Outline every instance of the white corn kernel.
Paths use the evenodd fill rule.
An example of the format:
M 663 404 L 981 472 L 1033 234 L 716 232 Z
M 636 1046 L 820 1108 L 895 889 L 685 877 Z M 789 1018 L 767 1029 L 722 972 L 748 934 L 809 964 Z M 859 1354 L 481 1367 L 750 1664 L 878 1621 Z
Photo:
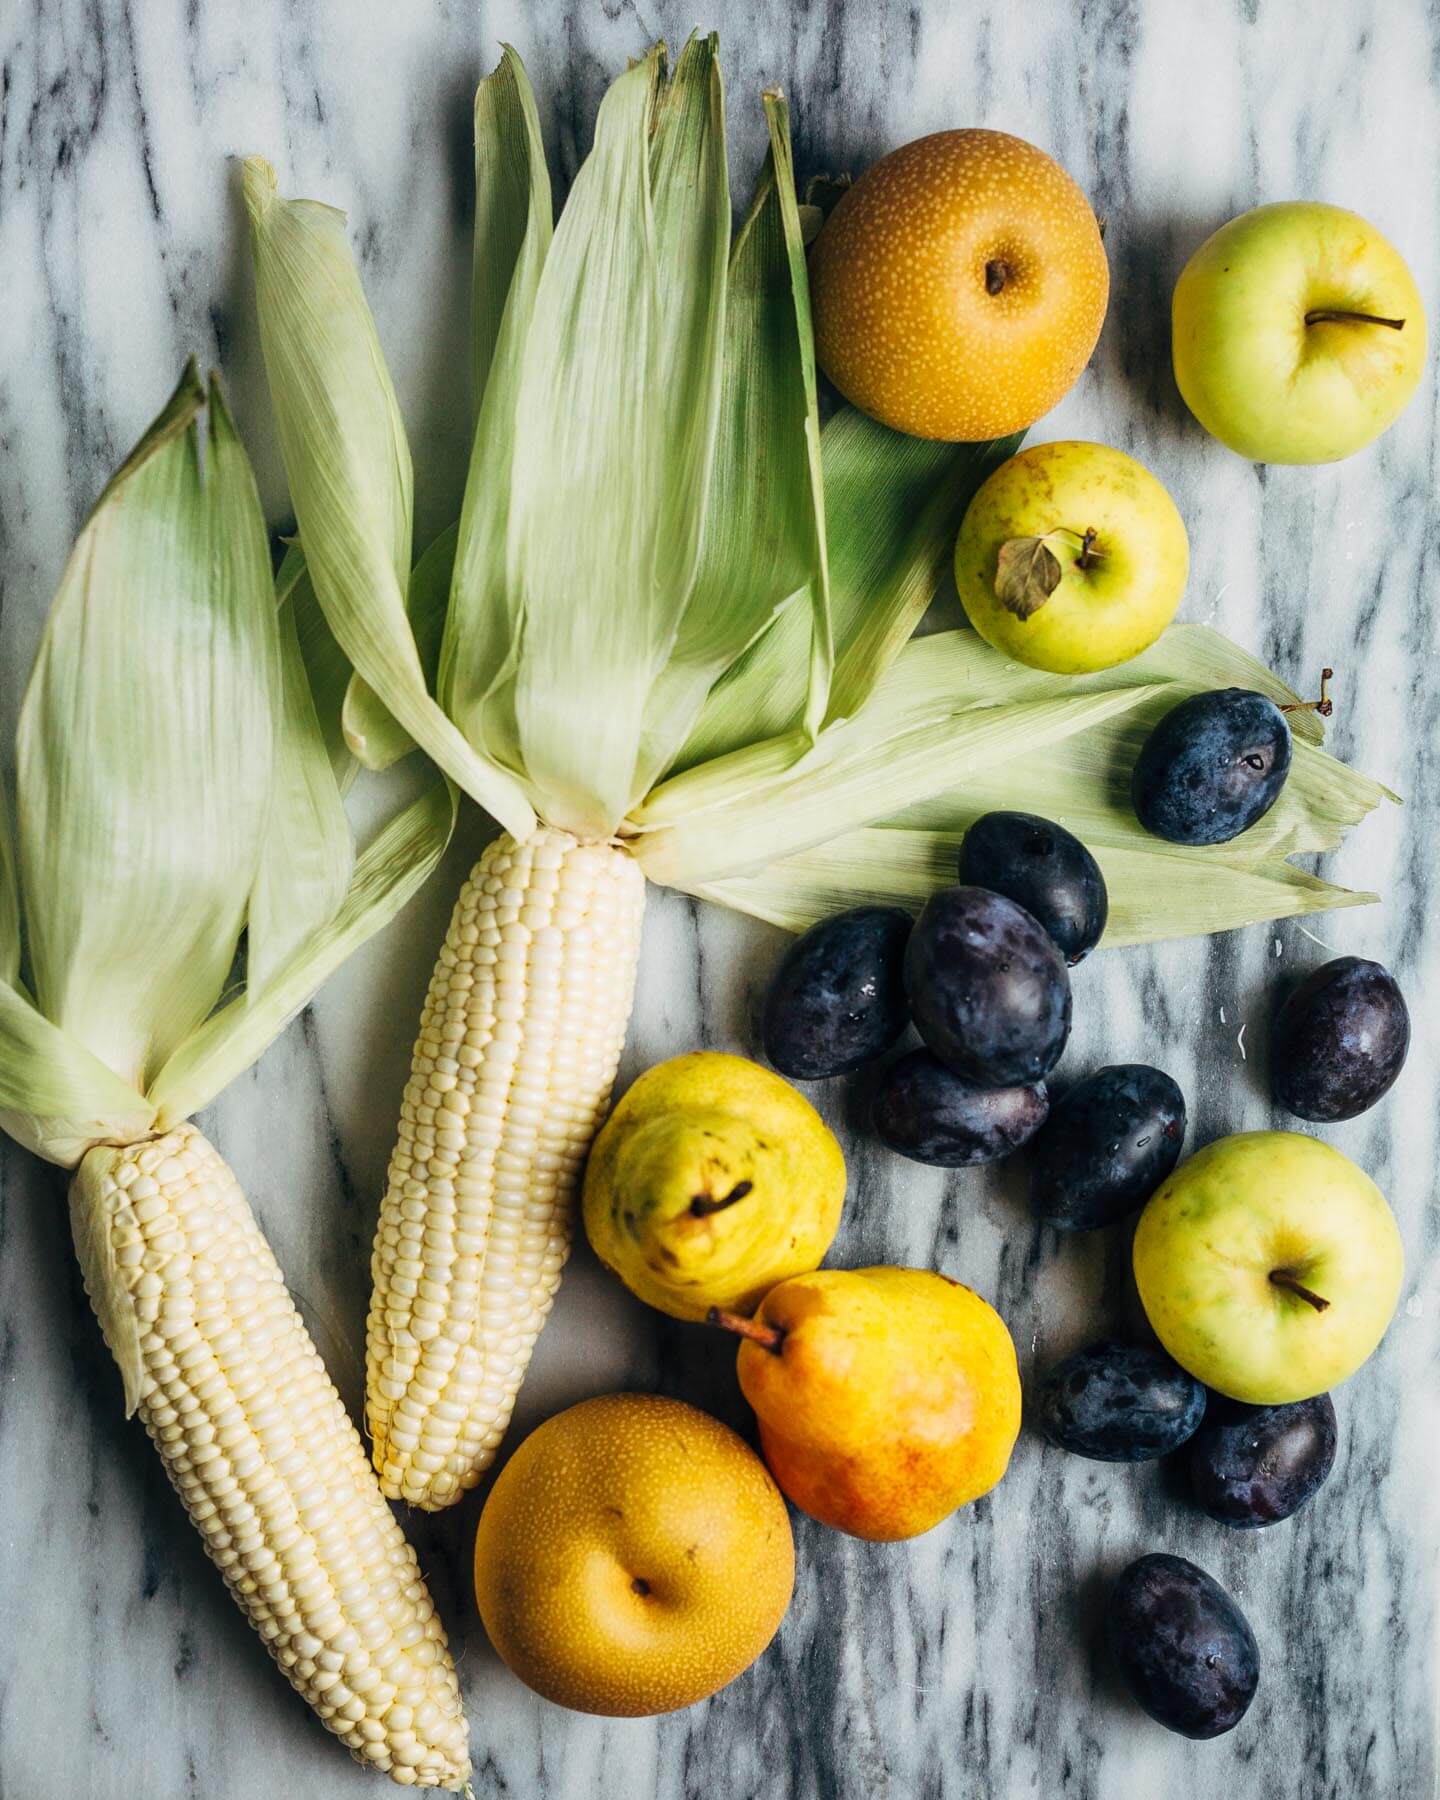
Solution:
M 506 835 L 489 845 L 461 892 L 425 1003 L 372 1257 L 373 1293 L 367 1333 L 367 1416 L 376 1467 L 386 1494 L 432 1510 L 459 1500 L 492 1461 L 569 1250 L 579 1169 L 609 1101 L 633 998 L 646 884 L 631 855 L 612 844 L 582 845 L 566 833 L 542 828 L 520 845 Z M 455 1073 L 441 1073 L 437 1049 L 443 1039 Z
M 428 1783 L 457 1792 L 470 1778 L 467 1736 L 454 1669 L 413 1553 L 366 1466 L 365 1451 L 285 1288 L 282 1276 L 232 1173 L 200 1132 L 185 1124 L 142 1146 L 96 1148 L 81 1162 L 70 1191 L 78 1245 L 110 1238 L 109 1266 L 82 1251 L 85 1280 L 103 1318 L 119 1319 L 127 1307 L 139 1320 L 140 1414 L 175 1486 L 232 1592 L 287 1677 L 352 1752 L 412 1786 L 419 1768 Z M 399 1683 L 412 1695 L 410 1730 L 390 1733 L 384 1723 Z M 125 1256 L 137 1220 L 145 1230 L 146 1259 Z

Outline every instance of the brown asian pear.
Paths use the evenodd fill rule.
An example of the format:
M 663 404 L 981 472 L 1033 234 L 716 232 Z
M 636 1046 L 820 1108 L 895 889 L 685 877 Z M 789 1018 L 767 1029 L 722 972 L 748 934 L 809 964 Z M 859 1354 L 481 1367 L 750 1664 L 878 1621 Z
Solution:
M 894 151 L 872 167 L 837 203 L 810 253 L 810 281 L 818 360 L 826 375 L 849 401 L 890 427 L 917 436 L 955 441 L 989 439 L 1027 428 L 1069 390 L 1094 349 L 1104 319 L 1109 289 L 1108 267 L 1097 221 L 1083 191 L 1056 161 L 1023 139 L 989 129 L 961 129 L 932 134 Z

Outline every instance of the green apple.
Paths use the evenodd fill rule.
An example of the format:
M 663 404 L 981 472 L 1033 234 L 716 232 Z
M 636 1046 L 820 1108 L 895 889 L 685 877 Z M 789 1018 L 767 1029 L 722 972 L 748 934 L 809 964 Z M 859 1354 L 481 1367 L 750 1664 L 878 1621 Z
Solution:
M 1175 288 L 1172 311 L 1174 371 L 1183 399 L 1203 426 L 1228 447 L 1253 461 L 1306 465 L 1337 460 L 1364 447 L 1391 425 L 1415 392 L 1425 362 L 1427 334 L 1421 299 L 1407 265 L 1393 246 L 1361 217 L 1344 209 L 1315 202 L 1285 202 L 1258 207 L 1221 226 L 1190 258 Z
M 1149 1321 L 1168 1353 L 1197 1379 L 1228 1397 L 1258 1405 L 1299 1401 L 1327 1391 L 1353 1374 L 1378 1346 L 1398 1302 L 1404 1257 L 1394 1215 L 1374 1182 L 1341 1152 L 1313 1138 L 1289 1132 L 1256 1132 L 1219 1139 L 1184 1162 L 1146 1204 L 1132 1246 L 1136 1283 Z
M 1140 463 L 1116 449 L 1088 442 L 1060 441 L 1029 447 L 1000 466 L 978 490 L 964 518 L 956 545 L 955 572 L 959 595 L 971 622 L 986 642 L 1024 664 L 1056 673 L 1089 673 L 1132 659 L 1157 639 L 1178 609 L 1188 576 L 1189 546 L 1184 522 L 1166 490 Z

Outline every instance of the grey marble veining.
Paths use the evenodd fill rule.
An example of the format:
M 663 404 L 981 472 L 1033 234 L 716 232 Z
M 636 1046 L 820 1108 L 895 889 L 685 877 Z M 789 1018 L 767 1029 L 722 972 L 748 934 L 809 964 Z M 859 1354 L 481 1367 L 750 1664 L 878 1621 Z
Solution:
M 1190 525 L 1195 558 L 1186 616 L 1215 622 L 1303 685 L 1328 661 L 1338 672 L 1333 744 L 1408 799 L 1368 822 L 1333 861 L 1336 878 L 1384 891 L 1385 906 L 1319 921 L 1315 938 L 1391 962 L 1412 996 L 1416 1033 L 1408 1072 L 1384 1106 L 1327 1135 L 1370 1168 L 1398 1209 L 1410 1264 L 1402 1308 L 1381 1352 L 1340 1395 L 1341 1460 L 1313 1509 L 1270 1533 L 1228 1534 L 1180 1506 L 1164 1471 L 1087 1465 L 1022 1438 L 1006 1483 L 965 1515 L 910 1546 L 866 1547 L 797 1520 L 800 1582 L 782 1633 L 761 1664 L 709 1704 L 660 1721 L 598 1722 L 546 1706 L 512 1680 L 487 1648 L 468 1589 L 469 1546 L 479 1502 L 411 1525 L 460 1658 L 483 1800 L 1007 1800 L 1019 1796 L 1420 1800 L 1435 1791 L 1440 1457 L 1434 1172 L 1440 937 L 1432 872 L 1437 814 L 1435 381 L 1378 447 L 1332 469 L 1258 471 L 1211 443 L 1182 411 L 1168 369 L 1168 292 L 1189 249 L 1224 218 L 1259 200 L 1307 195 L 1357 207 L 1402 246 L 1433 309 L 1440 287 L 1440 7 L 1417 0 L 1234 0 L 767 5 L 714 0 L 726 53 L 737 196 L 761 156 L 760 86 L 779 80 L 791 96 L 801 172 L 859 166 L 891 144 L 949 124 L 988 123 L 1034 139 L 1064 160 L 1106 216 L 1115 291 L 1093 366 L 1039 434 L 1099 437 L 1140 455 L 1172 489 Z M 695 20 L 677 5 L 247 0 L 8 0 L 0 24 L 0 735 L 6 744 L 48 599 L 77 522 L 192 350 L 224 367 L 277 524 L 287 508 L 261 382 L 233 158 L 258 148 L 280 165 L 283 186 L 347 206 L 415 447 L 420 535 L 453 517 L 464 469 L 469 100 L 477 75 L 506 37 L 528 58 L 556 168 L 573 174 L 605 79 L 658 33 L 680 39 Z M 0 1160 L 0 1793 L 22 1800 L 379 1795 L 279 1680 L 221 1590 L 121 1395 L 72 1264 L 60 1177 L 5 1144 Z M 249 1191 L 349 1402 L 358 1403 L 369 1238 L 419 1001 L 450 902 L 479 832 L 468 818 L 443 872 L 203 1120 Z M 899 1163 L 864 1137 L 859 1097 L 837 1085 L 820 1102 L 845 1139 L 853 1184 L 837 1260 L 936 1261 L 992 1297 L 1014 1330 L 1026 1375 L 1093 1334 L 1138 1323 L 1119 1233 L 1068 1244 L 1031 1226 L 1015 1174 L 949 1176 Z M 1276 1120 L 1258 1078 L 1267 997 L 1280 977 L 1325 955 L 1306 929 L 1285 926 L 1095 959 L 1079 973 L 1072 1069 L 1132 1057 L 1171 1068 L 1191 1099 L 1194 1140 Z M 1209 1746 L 1169 1737 L 1129 1705 L 1097 1650 L 1098 1598 L 1125 1560 L 1158 1547 L 1194 1556 L 1242 1598 L 1262 1644 L 1263 1686 L 1241 1729 Z M 743 1423 L 725 1348 L 636 1307 L 579 1252 L 521 1398 L 515 1435 L 569 1399 L 626 1384 L 659 1385 Z M 684 1047 L 753 1048 L 752 1009 L 782 942 L 776 933 L 671 895 L 652 899 L 627 1074 Z

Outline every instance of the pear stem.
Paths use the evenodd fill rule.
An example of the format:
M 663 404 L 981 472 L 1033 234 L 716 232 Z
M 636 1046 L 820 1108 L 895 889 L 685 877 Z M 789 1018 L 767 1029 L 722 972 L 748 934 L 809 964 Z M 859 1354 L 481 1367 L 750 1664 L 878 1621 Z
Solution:
M 1323 308 L 1309 311 L 1303 316 L 1306 327 L 1321 322 L 1354 322 L 1374 324 L 1399 331 L 1404 328 L 1405 318 L 1388 318 L 1357 311 Z
M 1328 1309 L 1330 1301 L 1302 1284 L 1290 1270 L 1278 1269 L 1270 1271 L 1269 1278 L 1271 1283 L 1297 1295 L 1318 1312 Z
M 693 1197 L 689 1209 L 694 1217 L 707 1217 L 726 1209 L 746 1197 L 753 1189 L 753 1183 L 748 1180 L 742 1180 L 735 1185 L 729 1193 L 722 1197 L 716 1198 L 708 1194 L 700 1194 Z
M 993 297 L 1001 293 L 1011 275 L 1010 267 L 1002 258 L 996 258 L 987 262 L 985 269 L 985 284 L 987 293 Z
M 1314 711 L 1319 717 L 1328 718 L 1333 714 L 1333 702 L 1328 693 L 1328 683 L 1334 676 L 1334 668 L 1324 667 L 1321 676 L 1319 700 L 1305 701 L 1284 705 L 1278 710 L 1287 714 L 1304 710 Z
M 717 1307 L 711 1307 L 707 1314 L 707 1322 L 731 1332 L 757 1344 L 774 1354 L 779 1354 L 786 1334 L 783 1329 L 766 1325 L 757 1320 Z

